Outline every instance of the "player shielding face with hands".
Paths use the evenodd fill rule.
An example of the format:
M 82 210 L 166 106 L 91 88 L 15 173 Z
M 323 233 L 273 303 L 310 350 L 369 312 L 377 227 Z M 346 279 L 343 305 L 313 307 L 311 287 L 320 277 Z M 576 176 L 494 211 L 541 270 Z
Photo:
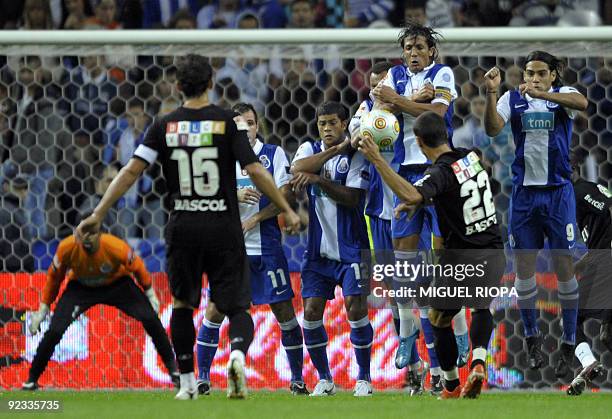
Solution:
M 391 163 L 402 178 L 413 183 L 421 179 L 430 163 L 417 144 L 413 129 L 416 117 L 426 112 L 435 112 L 444 118 L 449 143 L 452 137 L 452 128 L 453 102 L 457 97 L 454 74 L 449 66 L 436 62 L 439 54 L 439 35 L 433 28 L 410 21 L 400 32 L 398 42 L 402 50 L 403 64 L 394 67 L 389 70 L 385 79 L 372 90 L 375 101 L 374 108 L 388 109 L 396 115 L 400 124 L 400 133 L 393 145 L 394 156 Z M 410 216 L 404 212 L 397 218 L 392 219 L 391 226 L 396 261 L 418 265 L 422 256 L 418 251 L 442 247 L 440 231 L 435 211 L 432 207 L 417 208 Z M 411 364 L 411 349 L 418 335 L 418 331 L 411 316 L 407 315 L 412 306 L 412 302 L 398 302 L 400 321 L 400 328 L 403 332 L 396 354 L 395 363 L 397 368 L 403 368 Z M 436 393 L 440 390 L 440 374 L 435 352 L 432 348 L 434 338 L 427 314 L 427 307 L 420 307 L 421 325 L 430 354 L 432 382 Z M 460 339 L 462 343 L 462 354 L 469 350 L 467 339 Z M 398 276 L 394 280 L 399 283 L 406 279 Z M 394 195 L 394 205 L 399 205 L 400 201 Z M 427 282 L 428 278 L 420 277 L 418 282 Z
M 306 141 L 298 148 L 292 164 L 293 180 L 291 184 L 296 191 L 305 189 L 308 197 L 309 210 L 308 242 L 302 266 L 302 295 L 304 302 L 304 341 L 320 379 L 310 396 L 330 396 L 336 392 L 326 352 L 328 337 L 323 321 L 326 302 L 335 298 L 335 288 L 338 284 L 342 289 L 346 311 L 351 330 L 350 339 L 353 345 L 358 366 L 358 376 L 353 395 L 357 397 L 366 397 L 372 394 L 370 371 L 371 348 L 373 340 L 373 329 L 369 320 L 366 294 L 368 287 L 364 283 L 361 274 L 362 251 L 369 248 L 364 213 L 364 200 L 368 182 L 367 164 L 362 155 L 350 149 L 346 135 L 348 116 L 345 108 L 337 102 L 326 102 L 317 109 L 317 125 L 321 141 Z
M 573 87 L 563 85 L 562 76 L 563 64 L 559 59 L 543 51 L 534 51 L 527 56 L 523 74 L 524 82 L 516 88 L 505 93 L 497 101 L 497 91 L 501 82 L 500 69 L 494 68 L 485 73 L 486 103 L 484 120 L 486 133 L 492 137 L 498 134 L 507 122 L 511 127 L 516 149 L 515 159 L 512 164 L 513 184 L 509 222 L 509 240 L 515 254 L 517 274 L 515 282 L 528 350 L 528 363 L 530 368 L 539 369 L 544 362 L 535 306 L 537 291 L 535 273 L 537 252 L 544 247 L 544 236 L 548 239 L 558 280 L 558 292 L 562 308 L 563 326 L 562 342 L 555 373 L 560 378 L 567 374 L 575 342 L 578 298 L 578 284 L 574 275 L 570 251 L 575 246 L 577 230 L 576 225 L 576 205 L 571 178 L 572 172 L 569 155 L 573 120 L 577 113 L 586 109 L 588 104 L 587 99 Z
M 378 147 L 370 138 L 362 139 L 359 150 L 375 166 L 385 182 L 400 199 L 400 210 L 409 210 L 421 205 L 434 205 L 437 213 L 445 220 L 440 226 L 446 248 L 440 258 L 439 264 L 443 266 L 462 264 L 486 266 L 480 285 L 491 286 L 498 285 L 504 271 L 505 261 L 495 208 L 492 198 L 488 175 L 480 163 L 478 155 L 474 151 L 462 149 L 451 150 L 447 142 L 444 120 L 437 113 L 429 112 L 421 115 L 415 120 L 414 130 L 419 147 L 432 162 L 432 166 L 426 171 L 424 177 L 413 184 L 404 179 L 392 169 L 380 154 Z M 435 348 L 444 376 L 444 390 L 441 398 L 477 397 L 486 378 L 485 367 L 487 346 L 493 329 L 493 320 L 488 306 L 491 299 L 471 300 L 467 298 L 456 301 L 432 301 L 429 316 L 435 336 Z M 461 389 L 456 363 L 458 351 L 451 324 L 453 318 L 464 304 L 473 309 L 470 339 L 473 345 L 471 371 L 465 386 Z M 452 287 L 458 285 L 454 277 L 442 275 L 436 278 L 436 286 Z M 477 205 L 464 212 L 464 207 L 473 205 L 475 195 L 479 197 Z
M 187 99 L 176 111 L 155 120 L 147 132 L 143 143 L 136 150 L 133 157 L 112 182 L 92 215 L 83 221 L 77 228 L 79 236 L 98 230 L 108 210 L 134 183 L 146 168 L 158 159 L 161 163 L 168 190 L 166 200 L 170 213 L 165 235 L 167 246 L 168 275 L 173 297 L 173 312 L 171 320 L 172 339 L 181 375 L 180 389 L 175 398 L 182 400 L 195 399 L 197 394 L 193 357 L 195 331 L 192 318 L 194 308 L 199 306 L 203 273 L 207 272 L 212 298 L 220 312 L 230 319 L 231 356 L 228 365 L 228 397 L 242 398 L 246 397 L 245 357 L 253 337 L 253 322 L 248 312 L 251 302 L 248 266 L 238 207 L 236 183 L 236 160 L 249 175 L 259 190 L 269 197 L 284 215 L 287 228 L 293 231 L 299 228 L 299 219 L 275 185 L 271 175 L 259 162 L 249 144 L 246 123 L 240 119 L 235 123 L 235 113 L 210 104 L 208 100 L 208 90 L 212 85 L 212 68 L 205 57 L 191 54 L 177 59 L 177 86 Z
M 142 261 L 125 242 L 111 235 L 87 232 L 80 241 L 72 235 L 61 241 L 47 273 L 47 277 L 39 310 L 32 315 L 29 331 L 34 335 L 38 332 L 41 323 L 49 312 L 50 307 L 57 297 L 60 287 L 68 272 L 68 284 L 58 301 L 48 329 L 39 344 L 29 372 L 28 380 L 23 386 L 23 390 L 36 390 L 38 379 L 44 371 L 57 345 L 71 323 L 90 308 L 99 303 L 114 306 L 142 323 L 146 331 L 151 337 L 173 381 L 178 385 L 178 372 L 176 368 L 174 354 L 164 328 L 156 314 L 159 308 L 159 303 L 151 283 L 151 278 Z M 141 288 L 134 283 L 135 278 Z

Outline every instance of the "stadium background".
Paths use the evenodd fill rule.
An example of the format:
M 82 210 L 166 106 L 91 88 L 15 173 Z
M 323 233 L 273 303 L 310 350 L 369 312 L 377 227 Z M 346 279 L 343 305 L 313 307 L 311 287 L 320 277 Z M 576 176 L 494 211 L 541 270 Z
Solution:
M 399 49 L 394 42 L 396 29 L 334 33 L 346 41 L 339 43 L 314 42 L 313 34 L 321 37 L 320 31 L 268 36 L 267 42 L 254 42 L 261 32 L 201 32 L 167 33 L 111 31 L 99 32 L 33 32 L 26 43 L 24 32 L 0 32 L 0 179 L 2 203 L 0 210 L 0 357 L 0 385 L 6 389 L 21 385 L 39 338 L 24 334 L 29 311 L 37 308 L 46 270 L 59 240 L 72 232 L 81 212 L 93 207 L 109 180 L 128 159 L 151 120 L 174 109 L 182 100 L 173 85 L 173 53 L 198 52 L 209 56 L 215 69 L 215 85 L 210 98 L 223 107 L 242 101 L 253 103 L 259 112 L 263 140 L 281 145 L 290 158 L 301 142 L 316 135 L 315 108 L 325 100 L 339 100 L 353 112 L 367 93 L 366 76 L 373 62 L 387 58 L 398 62 Z M 480 120 L 483 111 L 482 78 L 487 69 L 496 64 L 504 71 L 502 92 L 520 83 L 521 56 L 539 47 L 567 58 L 566 83 L 575 86 L 590 99 L 589 108 L 575 120 L 573 144 L 587 160 L 584 166 L 588 178 L 609 185 L 612 173 L 609 155 L 612 144 L 612 40 L 607 31 L 593 42 L 574 42 L 566 31 L 566 42 L 537 42 L 544 31 L 510 28 L 514 36 L 525 35 L 522 41 L 497 42 L 474 29 L 441 29 L 447 38 L 441 48 L 441 60 L 453 68 L 460 97 L 455 103 L 455 144 L 479 147 L 494 170 L 496 206 L 506 217 L 511 184 L 509 167 L 514 149 L 508 129 L 493 139 L 486 136 Z M 81 388 L 144 388 L 166 385 L 159 363 L 140 325 L 109 307 L 96 307 L 80 318 L 64 338 L 40 384 L 58 387 Z M 160 199 L 164 183 L 152 180 L 160 170 L 156 165 L 119 204 L 105 226 L 112 232 L 129 240 L 153 273 L 163 307 L 160 315 L 166 326 L 169 320 L 169 296 L 164 275 L 163 211 Z M 560 2 L 546 14 L 529 2 L 512 2 L 514 9 L 491 12 L 470 1 L 429 1 L 423 10 L 425 17 L 438 22 L 440 26 L 479 26 L 485 24 L 567 25 L 609 23 L 610 2 Z M 513 301 L 502 301 L 497 307 L 498 326 L 491 344 L 490 384 L 502 388 L 559 386 L 551 367 L 522 375 L 526 368 L 521 335 L 522 326 Z M 269 311 L 259 308 L 255 311 L 256 339 L 250 353 L 249 383 L 255 387 L 286 388 L 289 377 L 276 323 Z M 288 5 L 273 14 L 262 6 L 275 1 L 250 4 L 250 10 L 260 17 L 260 26 L 266 26 L 264 15 L 278 18 L 276 25 L 297 28 L 364 26 L 384 27 L 390 23 L 378 15 L 353 15 L 334 2 L 316 2 L 312 21 L 296 19 L 299 14 Z M 372 374 L 376 388 L 399 388 L 404 380 L 392 364 L 395 346 L 390 310 L 371 308 L 371 319 L 376 330 Z M 325 318 L 330 338 L 329 350 L 333 373 L 341 387 L 351 387 L 356 374 L 341 297 L 331 304 Z M 162 27 L 201 28 L 207 12 L 191 20 L 189 12 L 176 9 L 178 19 L 154 22 L 145 7 L 138 25 L 129 20 L 139 14 L 122 12 L 133 1 L 116 2 L 119 21 L 106 22 L 99 15 L 81 23 L 80 29 L 108 28 Z M 554 283 L 543 259 L 538 280 L 546 291 L 542 293 L 543 331 L 551 333 L 544 346 L 548 355 L 556 350 L 560 329 L 553 293 Z M 69 26 L 73 12 L 58 20 L 58 10 L 49 9 L 43 28 L 32 24 L 27 11 L 41 0 L 26 2 L 28 7 L 11 22 L 7 2 L 2 3 L 6 28 L 39 29 Z M 291 271 L 298 272 L 305 243 L 305 235 L 284 238 Z M 213 369 L 213 384 L 221 385 L 227 345 L 221 347 Z M 245 9 L 240 8 L 226 27 L 246 27 Z M 305 373 L 310 385 L 315 380 L 311 363 L 306 354 Z M 600 359 L 608 367 L 612 366 L 612 356 L 606 352 Z M 399 19 L 397 10 L 386 15 L 393 24 Z M 292 274 L 294 289 L 299 290 L 299 274 Z M 596 336 L 598 329 L 591 321 L 588 335 Z M 594 352 L 602 354 L 603 346 L 595 341 Z M 301 304 L 295 299 L 301 323 Z M 603 13 L 589 13 L 589 6 Z M 228 333 L 224 324 L 222 342 Z

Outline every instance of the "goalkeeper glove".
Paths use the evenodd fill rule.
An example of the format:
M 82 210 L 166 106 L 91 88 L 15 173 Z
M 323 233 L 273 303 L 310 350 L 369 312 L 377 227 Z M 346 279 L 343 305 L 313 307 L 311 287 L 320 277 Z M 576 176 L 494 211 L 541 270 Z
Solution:
M 158 313 L 160 305 L 159 301 L 157 297 L 153 288 L 154 287 L 151 287 L 144 291 L 144 292 L 147 297 L 149 300 L 152 307 L 156 313 Z
M 32 313 L 31 320 L 29 327 L 29 332 L 30 330 L 31 335 L 35 335 L 40 329 L 40 325 L 45 318 L 49 311 L 49 306 L 44 303 L 40 303 L 38 311 Z

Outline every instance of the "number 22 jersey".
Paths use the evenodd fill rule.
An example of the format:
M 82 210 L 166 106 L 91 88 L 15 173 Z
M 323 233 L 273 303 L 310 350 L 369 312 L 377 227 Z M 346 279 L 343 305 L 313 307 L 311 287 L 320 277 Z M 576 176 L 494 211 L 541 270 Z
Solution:
M 135 151 L 134 156 L 152 165 L 157 159 L 161 163 L 167 188 L 165 203 L 170 215 L 165 231 L 165 237 L 168 244 L 186 247 L 201 247 L 207 249 L 225 249 L 244 245 L 237 199 L 236 178 L 236 160 L 243 167 L 258 161 L 248 141 L 246 122 L 234 122 L 235 113 L 210 104 L 198 109 L 180 108 L 154 122 L 146 133 L 144 142 Z
M 424 198 L 424 205 L 434 204 L 446 249 L 460 249 L 485 248 L 494 249 L 503 248 L 503 243 L 501 237 L 488 174 L 481 164 L 480 159 L 475 151 L 458 148 L 452 151 L 440 155 L 433 165 L 427 169 L 423 178 L 417 181 L 414 185 Z

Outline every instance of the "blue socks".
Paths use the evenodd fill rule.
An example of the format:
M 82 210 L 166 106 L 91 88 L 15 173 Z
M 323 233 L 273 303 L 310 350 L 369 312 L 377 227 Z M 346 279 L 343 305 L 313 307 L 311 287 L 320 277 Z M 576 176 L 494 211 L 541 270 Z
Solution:
M 351 327 L 350 338 L 354 348 L 356 359 L 359 369 L 358 376 L 358 380 L 362 380 L 371 381 L 370 373 L 371 348 L 373 340 L 373 330 L 368 317 L 367 315 L 358 321 L 349 321 L 350 327 Z
M 303 382 L 302 370 L 303 366 L 303 341 L 302 332 L 296 317 L 284 323 L 279 323 L 281 331 L 281 342 L 287 354 L 289 364 L 291 371 L 291 382 Z
M 558 282 L 558 296 L 562 310 L 563 328 L 562 341 L 569 344 L 574 345 L 576 340 L 576 330 L 579 298 L 578 283 L 575 277 L 572 277 L 572 279 L 566 282 Z
M 316 321 L 303 320 L 304 338 L 304 342 L 314 365 L 317 370 L 320 379 L 324 379 L 332 381 L 332 376 L 330 370 L 326 351 L 326 347 L 328 342 L 328 337 L 325 329 L 323 325 L 323 319 Z
M 430 370 L 432 375 L 439 375 L 439 368 L 440 366 L 435 348 L 434 342 L 435 338 L 433 329 L 428 317 L 428 309 L 426 308 L 419 309 L 421 325 L 430 361 Z
M 212 322 L 204 319 L 198 333 L 197 342 L 197 353 L 198 375 L 198 379 L 206 381 L 210 381 L 210 369 L 218 347 L 219 339 L 219 331 L 221 324 Z
M 518 295 L 518 303 L 520 310 L 520 314 L 523 321 L 525 337 L 536 336 L 540 333 L 537 324 L 537 319 L 536 300 L 538 291 L 535 275 L 527 279 L 521 279 L 517 276 L 515 280 L 514 285 Z

